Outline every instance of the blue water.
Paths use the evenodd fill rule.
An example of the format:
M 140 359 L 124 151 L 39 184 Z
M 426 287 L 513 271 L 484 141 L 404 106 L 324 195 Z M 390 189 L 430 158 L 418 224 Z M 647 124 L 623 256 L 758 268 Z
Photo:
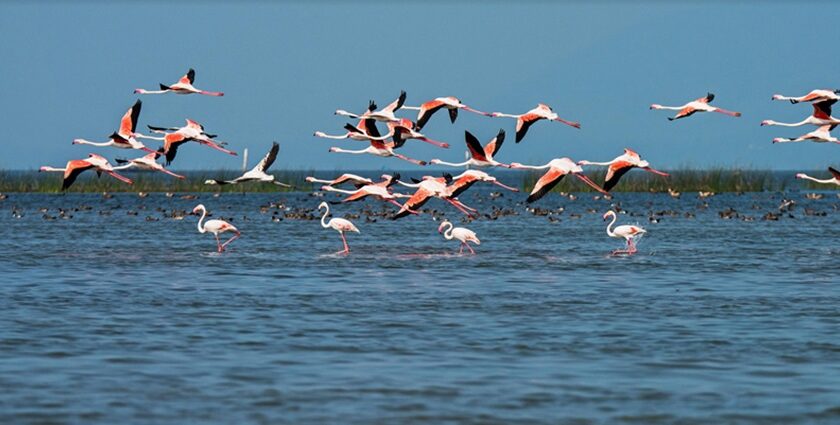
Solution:
M 823 200 L 807 200 L 802 193 L 719 195 L 704 201 L 689 193 L 677 200 L 663 194 L 619 194 L 610 202 L 582 194 L 576 202 L 552 193 L 534 206 L 549 209 L 566 208 L 556 222 L 528 211 L 518 195 L 491 199 L 487 190 L 471 190 L 461 199 L 485 213 L 501 207 L 517 213 L 463 223 L 482 238 L 476 256 L 457 256 L 457 242 L 443 240 L 431 215 L 367 222 L 365 214 L 390 209 L 376 202 L 332 207 L 336 214 L 351 213 L 362 234 L 349 234 L 350 256 L 332 255 L 342 247 L 339 236 L 313 220 L 269 218 L 316 206 L 323 199 L 305 194 L 200 196 L 198 200 L 136 195 L 10 195 L 0 206 L 0 424 L 185 424 L 308 423 L 537 424 L 840 424 L 840 305 L 838 269 L 840 250 L 840 199 L 828 192 Z M 217 217 L 231 218 L 244 234 L 220 256 L 211 235 L 196 232 L 197 217 L 164 218 L 172 209 L 190 210 L 200 201 Z M 618 223 L 637 223 L 649 229 L 634 257 L 609 257 L 623 242 L 606 236 L 601 214 L 618 201 L 625 210 Z M 783 198 L 795 199 L 797 205 L 776 222 L 760 219 L 767 211 L 777 212 Z M 718 213 L 730 207 L 754 220 L 722 219 Z M 460 221 L 460 214 L 434 200 L 428 206 Z M 675 212 L 651 223 L 648 214 L 666 210 Z M 290 208 L 261 210 L 272 201 Z M 59 214 L 60 207 L 73 218 L 44 219 Z

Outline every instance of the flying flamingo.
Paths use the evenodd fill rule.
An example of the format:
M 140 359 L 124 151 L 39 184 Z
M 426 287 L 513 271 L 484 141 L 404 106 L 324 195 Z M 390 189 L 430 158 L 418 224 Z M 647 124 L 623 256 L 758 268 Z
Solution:
M 370 101 L 368 110 L 362 114 L 356 114 L 340 109 L 335 111 L 336 116 L 337 115 L 347 116 L 355 119 L 358 118 L 369 118 L 378 121 L 397 121 L 399 120 L 394 113 L 401 108 L 404 103 L 406 96 L 405 91 L 401 91 L 400 96 L 394 101 L 380 110 L 376 110 L 377 107 L 375 102 Z
M 417 210 L 434 197 L 444 200 L 466 215 L 472 217 L 475 209 L 468 207 L 452 196 L 448 186 L 446 186 L 454 180 L 450 174 L 445 174 L 441 177 L 424 176 L 422 180 L 415 180 L 414 184 L 397 181 L 400 185 L 417 189 L 414 194 L 410 196 L 401 209 L 394 217 L 395 220 L 406 216 L 410 213 L 417 214 Z
M 320 131 L 316 131 L 313 135 L 317 137 L 337 140 L 350 139 L 360 141 L 386 141 L 391 135 L 381 136 L 375 124 L 375 120 L 368 118 L 362 118 L 356 127 L 348 123 L 343 127 L 348 131 L 342 135 L 330 135 Z
M 774 94 L 771 99 L 774 100 L 786 100 L 794 104 L 802 102 L 809 102 L 831 100 L 840 100 L 840 90 L 824 89 L 816 89 L 803 96 L 797 97 L 789 97 L 778 94 Z
M 406 118 L 403 118 L 396 121 L 387 122 L 390 132 L 388 136 L 393 137 L 395 143 L 401 145 L 405 140 L 412 139 L 418 140 L 443 148 L 448 148 L 450 144 L 437 141 L 429 138 L 415 129 L 415 124 L 410 120 Z
M 543 119 L 560 122 L 579 129 L 581 123 L 564 120 L 557 115 L 550 106 L 540 103 L 537 107 L 521 115 L 514 115 L 497 112 L 490 113 L 491 117 L 505 117 L 517 119 L 516 126 L 516 133 L 515 142 L 518 143 L 523 139 L 529 127 L 536 122 Z
M 469 249 L 470 253 L 474 255 L 475 253 L 474 249 L 467 242 L 472 242 L 480 246 L 480 241 L 475 233 L 471 230 L 461 227 L 455 227 L 452 223 L 445 219 L 438 228 L 438 232 L 443 234 L 444 238 L 448 240 L 456 239 L 461 242 L 459 254 L 463 254 L 463 248 L 466 247 Z
M 443 161 L 439 159 L 431 159 L 430 164 L 438 164 L 458 167 L 462 166 L 485 167 L 497 166 L 510 168 L 510 165 L 498 162 L 494 158 L 504 142 L 505 136 L 505 131 L 501 128 L 496 137 L 491 140 L 483 147 L 476 137 L 468 131 L 465 131 L 465 140 L 470 158 L 464 162 L 458 163 L 452 163 Z
M 195 75 L 194 69 L 190 68 L 186 74 L 179 79 L 176 83 L 169 86 L 160 83 L 160 90 L 153 91 L 142 89 L 135 89 L 134 93 L 139 94 L 161 94 L 169 92 L 172 92 L 183 95 L 190 94 L 199 94 L 213 96 L 224 96 L 224 93 L 220 92 L 207 91 L 198 89 L 193 86 Z
M 150 153 L 154 151 L 144 146 L 144 144 L 138 141 L 135 137 L 141 137 L 144 136 L 135 132 L 142 106 L 142 102 L 138 99 L 133 106 L 129 108 L 120 120 L 119 130 L 113 133 L 106 142 L 94 142 L 83 139 L 75 139 L 72 144 L 82 144 L 102 147 L 109 146 L 124 149 L 134 149 L 143 150 Z
M 162 154 L 159 152 L 153 152 L 144 156 L 130 160 L 118 159 L 114 160 L 119 164 L 125 164 L 120 166 L 114 167 L 114 170 L 121 170 L 131 168 L 138 168 L 143 170 L 158 171 L 180 179 L 186 179 L 183 175 L 176 174 L 166 169 L 155 160 Z
M 418 115 L 416 125 L 418 131 L 424 127 L 430 117 L 438 111 L 444 108 L 448 110 L 451 123 L 455 123 L 458 115 L 458 110 L 461 109 L 481 115 L 488 116 L 492 114 L 476 110 L 464 104 L 456 97 L 448 96 L 450 97 L 439 97 L 424 103 L 420 107 L 403 106 L 402 108 L 408 110 L 418 110 Z
M 840 139 L 831 136 L 830 131 L 836 127 L 836 123 L 835 125 L 828 125 L 820 126 L 815 130 L 793 139 L 789 138 L 774 138 L 772 142 L 775 143 L 799 142 L 806 141 L 810 141 L 818 143 L 825 143 L 827 142 L 840 143 Z
M 274 141 L 269 151 L 256 166 L 242 175 L 232 180 L 222 180 L 214 179 L 206 180 L 204 184 L 211 185 L 221 185 L 236 184 L 255 181 L 271 183 L 285 187 L 291 187 L 291 185 L 274 180 L 276 176 L 267 174 L 267 170 L 274 162 L 279 151 L 279 144 Z
M 61 191 L 65 190 L 70 187 L 81 173 L 87 170 L 95 170 L 98 174 L 105 173 L 117 179 L 129 184 L 133 183 L 131 180 L 115 172 L 110 163 L 102 156 L 95 154 L 89 154 L 88 158 L 68 161 L 65 168 L 56 168 L 48 166 L 41 166 L 39 172 L 62 172 L 64 173 Z
M 579 161 L 577 165 L 600 165 L 609 166 L 603 187 L 604 191 L 610 191 L 617 183 L 622 176 L 630 170 L 634 168 L 639 168 L 655 174 L 667 177 L 669 174 L 651 168 L 649 162 L 640 158 L 639 154 L 629 149 L 625 148 L 623 154 L 608 162 L 603 162 Z
M 305 178 L 305 181 L 312 183 L 321 183 L 330 186 L 336 186 L 348 183 L 352 184 L 358 188 L 368 184 L 372 184 L 374 183 L 371 179 L 362 177 L 354 174 L 345 173 L 332 180 L 324 180 L 309 176 Z
M 804 179 L 813 181 L 818 183 L 825 184 L 832 184 L 840 186 L 840 171 L 832 167 L 828 167 L 828 171 L 832 174 L 833 177 L 829 179 L 818 179 L 807 175 L 803 173 L 797 173 L 795 177 L 798 179 Z
M 713 93 L 708 93 L 706 96 L 687 103 L 681 106 L 664 106 L 657 104 L 652 104 L 649 109 L 656 110 L 675 110 L 680 111 L 673 117 L 669 117 L 668 120 L 671 121 L 687 117 L 697 112 L 716 112 L 736 117 L 741 117 L 741 112 L 735 112 L 711 106 L 710 102 L 714 100 L 715 96 Z
M 448 187 L 449 197 L 455 198 L 471 187 L 473 185 L 478 182 L 487 182 L 496 185 L 513 192 L 519 192 L 519 189 L 504 184 L 500 182 L 494 177 L 485 172 L 478 170 L 468 170 L 457 176 L 453 177 L 453 182 Z
M 635 243 L 635 239 L 646 233 L 646 229 L 633 225 L 624 225 L 618 226 L 613 229 L 611 228 L 617 219 L 616 213 L 611 210 L 602 215 L 605 221 L 610 217 L 612 217 L 612 221 L 608 224 L 606 231 L 609 236 L 615 238 L 622 238 L 626 240 L 627 246 L 626 250 L 614 250 L 611 255 L 624 254 L 632 255 L 637 251 Z
M 376 183 L 364 185 L 357 189 L 352 191 L 348 190 L 338 189 L 331 186 L 322 186 L 320 190 L 340 193 L 350 195 L 344 199 L 340 202 L 355 202 L 370 196 L 392 204 L 403 210 L 403 205 L 396 201 L 397 198 L 409 197 L 406 195 L 391 192 L 390 188 L 399 178 L 398 174 L 394 176 L 383 175 L 383 181 Z
M 569 158 L 565 157 L 563 158 L 557 158 L 542 166 L 529 166 L 518 163 L 512 163 L 510 168 L 519 169 L 532 169 L 537 170 L 548 169 L 548 171 L 538 180 L 526 201 L 530 203 L 540 199 L 549 192 L 567 175 L 571 174 L 578 178 L 589 186 L 602 193 L 607 194 L 605 190 L 602 189 L 584 174 L 581 167 Z
M 228 244 L 240 237 L 241 234 L 236 227 L 223 220 L 215 219 L 208 220 L 207 222 L 203 223 L 202 222 L 205 218 L 207 211 L 203 204 L 198 204 L 193 210 L 193 214 L 202 213 L 197 225 L 198 231 L 203 234 L 204 233 L 209 232 L 213 234 L 217 243 L 218 252 L 222 253 Z M 219 236 L 220 233 L 228 232 L 229 231 L 233 232 L 236 234 L 224 243 L 221 243 Z
M 760 126 L 773 126 L 796 127 L 810 124 L 816 126 L 835 125 L 840 124 L 840 119 L 831 116 L 832 110 L 832 105 L 838 101 L 835 99 L 831 99 L 813 103 L 812 105 L 814 110 L 812 114 L 800 122 L 794 123 L 783 123 L 770 120 L 765 120 L 761 122 Z
M 400 159 L 417 165 L 423 166 L 427 165 L 425 161 L 410 158 L 406 156 L 395 152 L 394 149 L 402 147 L 405 141 L 403 139 L 402 143 L 392 142 L 385 142 L 371 139 L 369 140 L 370 144 L 367 148 L 360 150 L 351 150 L 334 147 L 329 148 L 329 152 L 355 154 L 369 154 L 382 157 L 395 157 Z
M 330 214 L 329 205 L 325 202 L 321 202 L 318 207 L 319 210 L 325 207 L 325 211 L 321 221 L 322 228 L 331 228 L 337 231 L 340 235 L 345 249 L 336 253 L 337 254 L 348 254 L 350 250 L 344 234 L 346 232 L 353 232 L 360 233 L 357 227 L 350 221 L 342 218 L 333 218 L 326 222 L 326 217 Z
M 193 141 L 236 157 L 237 153 L 226 149 L 222 147 L 222 143 L 214 141 L 205 133 L 202 125 L 195 121 L 187 119 L 187 125 L 183 127 L 178 128 L 175 132 L 167 133 L 158 127 L 153 128 L 155 132 L 164 133 L 164 137 L 143 136 L 139 136 L 144 138 L 164 141 L 163 152 L 166 158 L 166 164 L 169 165 L 173 161 L 177 154 L 177 150 L 180 145 L 189 141 Z

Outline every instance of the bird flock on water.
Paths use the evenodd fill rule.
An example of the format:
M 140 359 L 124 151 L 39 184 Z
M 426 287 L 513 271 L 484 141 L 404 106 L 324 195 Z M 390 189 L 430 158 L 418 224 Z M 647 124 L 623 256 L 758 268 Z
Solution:
M 505 129 L 499 129 L 495 136 L 484 144 L 470 130 L 463 133 L 468 156 L 464 162 L 448 162 L 437 158 L 426 161 L 409 157 L 398 151 L 411 139 L 447 149 L 450 144 L 433 139 L 422 133 L 422 129 L 437 112 L 446 110 L 451 123 L 455 123 L 460 110 L 491 118 L 510 118 L 515 120 L 515 144 L 522 142 L 531 126 L 541 120 L 558 122 L 577 129 L 581 128 L 580 123 L 562 118 L 547 104 L 542 103 L 522 114 L 480 111 L 465 104 L 455 96 L 439 97 L 416 106 L 405 106 L 406 92 L 402 91 L 396 99 L 381 109 L 372 99 L 364 112 L 355 113 L 342 109 L 335 110 L 335 115 L 351 118 L 354 122 L 344 124 L 345 134 L 328 134 L 320 130 L 313 133 L 316 137 L 337 140 L 347 139 L 368 143 L 364 149 L 329 148 L 330 153 L 361 154 L 395 158 L 419 166 L 431 164 L 467 168 L 457 175 L 445 172 L 438 176 L 429 175 L 406 182 L 397 174 L 382 174 L 378 180 L 346 173 L 329 180 L 306 177 L 306 182 L 322 184 L 321 190 L 345 195 L 337 205 L 369 198 L 392 204 L 397 210 L 391 217 L 395 220 L 411 215 L 422 215 L 420 208 L 432 199 L 439 199 L 470 218 L 477 217 L 477 210 L 460 201 L 459 196 L 475 184 L 481 182 L 493 184 L 513 192 L 519 189 L 505 184 L 487 172 L 476 169 L 496 167 L 527 170 L 545 170 L 527 197 L 527 203 L 536 202 L 548 193 L 567 175 L 571 175 L 605 195 L 616 186 L 623 175 L 635 168 L 668 178 L 667 173 L 655 169 L 634 150 L 626 147 L 622 154 L 609 161 L 575 161 L 567 157 L 556 158 L 543 165 L 499 162 L 497 156 L 506 138 Z M 89 170 L 132 184 L 132 180 L 117 172 L 131 168 L 161 172 L 179 179 L 186 178 L 165 168 L 174 161 L 179 147 L 188 142 L 194 142 L 233 156 L 238 154 L 226 148 L 227 143 L 215 140 L 219 135 L 207 133 L 203 125 L 189 118 L 183 127 L 148 126 L 149 135 L 136 131 L 143 102 L 137 100 L 121 118 L 118 128 L 104 143 L 75 138 L 74 144 L 144 151 L 144 155 L 131 159 L 115 159 L 116 167 L 101 155 L 90 153 L 87 158 L 68 161 L 64 168 L 42 166 L 39 171 L 63 173 L 62 191 L 71 186 L 82 172 Z M 798 123 L 782 123 L 771 120 L 763 120 L 760 125 L 792 127 L 814 125 L 816 130 L 794 138 L 775 137 L 772 143 L 786 143 L 806 141 L 840 143 L 831 133 L 840 120 L 831 116 L 831 107 L 840 97 L 840 90 L 818 89 L 798 98 L 774 94 L 771 100 L 812 103 L 813 113 Z M 210 179 L 204 182 L 209 185 L 229 185 L 250 182 L 261 182 L 291 187 L 288 183 L 279 182 L 267 171 L 279 154 L 279 144 L 274 141 L 268 152 L 255 167 L 233 180 Z M 192 212 L 200 216 L 197 226 L 199 232 L 214 234 L 219 254 L 233 241 L 241 236 L 240 230 L 226 221 L 218 219 L 205 220 L 209 211 L 200 203 Z M 604 221 L 612 219 L 606 228 L 607 236 L 625 240 L 626 248 L 613 251 L 611 255 L 632 255 L 637 251 L 636 242 L 647 230 L 637 225 L 614 225 L 617 219 L 616 211 L 610 210 L 603 214 Z M 649 105 L 651 110 L 673 110 L 678 112 L 669 121 L 682 119 L 699 112 L 714 112 L 738 118 L 742 113 L 711 106 L 715 94 L 709 94 L 680 106 Z M 225 93 L 199 89 L 194 86 L 195 70 L 190 70 L 172 85 L 159 84 L 160 90 L 135 89 L 135 94 L 197 94 L 221 98 Z M 444 220 L 437 228 L 446 240 L 460 241 L 459 255 L 466 249 L 471 254 L 476 254 L 471 244 L 480 245 L 476 232 Z M 321 227 L 338 231 L 344 247 L 338 254 L 350 254 L 346 234 L 360 231 L 349 219 L 330 218 L 330 204 L 322 201 L 317 208 L 323 211 Z M 602 187 L 583 174 L 583 166 L 607 167 Z M 840 171 L 829 167 L 832 178 L 819 179 L 799 172 L 795 177 L 827 184 L 840 185 Z M 140 139 L 162 142 L 158 149 L 148 148 Z M 418 111 L 415 120 L 397 115 L 405 111 Z M 222 243 L 220 233 L 232 232 L 232 237 Z M 383 135 L 378 125 L 384 125 L 388 131 Z M 414 193 L 401 193 L 396 188 L 404 188 Z

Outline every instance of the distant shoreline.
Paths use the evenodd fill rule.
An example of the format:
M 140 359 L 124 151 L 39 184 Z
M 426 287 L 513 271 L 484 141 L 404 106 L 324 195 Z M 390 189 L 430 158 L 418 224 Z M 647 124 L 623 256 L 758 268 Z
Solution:
M 143 171 L 124 173 L 135 181 L 132 186 L 106 176 L 98 177 L 93 173 L 81 176 L 67 193 L 135 192 L 172 192 L 239 193 L 308 192 L 317 191 L 321 185 L 304 182 L 305 176 L 314 176 L 327 179 L 349 172 L 377 179 L 382 173 L 399 173 L 406 180 L 432 174 L 439 175 L 444 172 L 458 175 L 464 168 L 439 169 L 429 168 L 411 170 L 331 170 L 307 171 L 277 170 L 273 172 L 278 181 L 293 184 L 294 188 L 285 188 L 270 184 L 248 184 L 224 186 L 207 185 L 203 182 L 208 179 L 230 179 L 240 175 L 242 171 L 232 170 L 208 170 L 176 171 L 187 177 L 183 181 L 163 174 Z M 837 187 L 796 180 L 793 171 L 784 171 L 726 168 L 700 169 L 686 168 L 667 170 L 672 176 L 666 178 L 635 170 L 626 175 L 612 192 L 666 192 L 670 189 L 675 192 L 711 192 L 715 193 L 781 191 L 791 189 L 835 191 Z M 61 175 L 54 173 L 41 173 L 30 170 L 0 170 L 0 193 L 60 193 Z M 487 171 L 506 183 L 528 192 L 540 176 L 540 172 L 495 169 Z M 560 192 L 594 192 L 591 188 L 571 179 L 565 179 L 554 190 Z M 605 170 L 593 169 L 585 173 L 596 182 L 603 183 Z M 808 174 L 820 176 L 828 173 L 824 170 L 803 170 Z

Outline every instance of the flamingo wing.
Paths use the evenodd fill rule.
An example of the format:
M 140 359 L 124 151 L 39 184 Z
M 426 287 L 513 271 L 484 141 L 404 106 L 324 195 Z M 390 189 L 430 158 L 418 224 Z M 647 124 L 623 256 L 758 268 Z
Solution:
M 548 172 L 547 172 L 538 180 L 526 201 L 529 203 L 536 201 L 540 199 L 549 192 L 565 177 L 566 173 L 556 168 L 550 168 Z
M 64 173 L 62 185 L 62 191 L 70 187 L 76 180 L 79 175 L 84 171 L 90 169 L 94 167 L 94 165 L 84 160 L 73 160 L 68 162 Z
M 515 142 L 519 144 L 524 137 L 528 129 L 533 123 L 542 118 L 541 116 L 534 113 L 529 113 L 521 116 L 517 119 L 516 131 Z
M 364 198 L 370 194 L 365 190 L 361 189 L 359 189 L 354 193 L 350 195 L 341 201 L 342 202 L 352 202 L 360 200 Z
M 484 148 L 484 152 L 486 157 L 491 158 L 495 156 L 501 147 L 504 141 L 506 133 L 503 129 L 500 129 L 496 137 L 486 144 Z
M 625 174 L 631 169 L 635 167 L 635 165 L 629 162 L 623 161 L 618 161 L 609 166 L 605 179 L 603 187 L 605 191 L 609 191 L 617 184 L 621 177 Z
M 472 158 L 481 161 L 487 161 L 487 157 L 485 154 L 485 152 L 477 138 L 468 131 L 465 131 L 465 141 L 468 149 Z
M 419 111 L 416 126 L 419 131 L 422 127 L 426 124 L 433 114 L 440 110 L 444 106 L 444 102 L 437 100 L 433 100 L 422 104 Z
M 694 108 L 689 106 L 682 109 L 673 117 L 669 117 L 668 119 L 672 121 L 690 116 L 697 112 L 698 111 Z
M 840 180 L 840 171 L 832 167 L 828 167 L 829 172 L 832 174 L 835 179 Z
M 820 119 L 830 119 L 832 111 L 832 105 L 838 101 L 835 99 L 826 100 L 813 103 L 814 112 L 813 116 Z
M 400 109 L 404 103 L 406 98 L 406 92 L 401 90 L 400 96 L 394 101 L 382 109 L 385 111 L 394 112 Z
M 179 79 L 178 83 L 187 84 L 193 84 L 194 82 L 195 77 L 195 73 L 194 69 L 190 68 L 186 74 Z
M 136 128 L 142 104 L 141 100 L 138 99 L 132 107 L 128 109 L 128 110 L 121 119 L 119 131 L 120 134 L 129 136 L 133 134 Z
M 262 159 L 257 165 L 255 169 L 261 170 L 262 172 L 266 172 L 269 167 L 273 164 L 276 158 L 279 151 L 279 145 L 276 141 L 274 141 L 270 150 Z
M 403 204 L 403 208 L 393 217 L 396 219 L 404 217 L 411 214 L 410 210 L 415 210 L 423 206 L 432 196 L 432 192 L 426 189 L 421 187 L 405 202 Z
M 382 136 L 376 125 L 375 120 L 371 119 L 365 119 L 360 122 L 360 128 L 364 130 L 364 132 L 371 136 L 377 138 Z
M 449 197 L 457 197 L 468 189 L 474 184 L 478 181 L 474 176 L 468 175 L 460 178 L 451 184 L 449 191 L 450 193 Z

